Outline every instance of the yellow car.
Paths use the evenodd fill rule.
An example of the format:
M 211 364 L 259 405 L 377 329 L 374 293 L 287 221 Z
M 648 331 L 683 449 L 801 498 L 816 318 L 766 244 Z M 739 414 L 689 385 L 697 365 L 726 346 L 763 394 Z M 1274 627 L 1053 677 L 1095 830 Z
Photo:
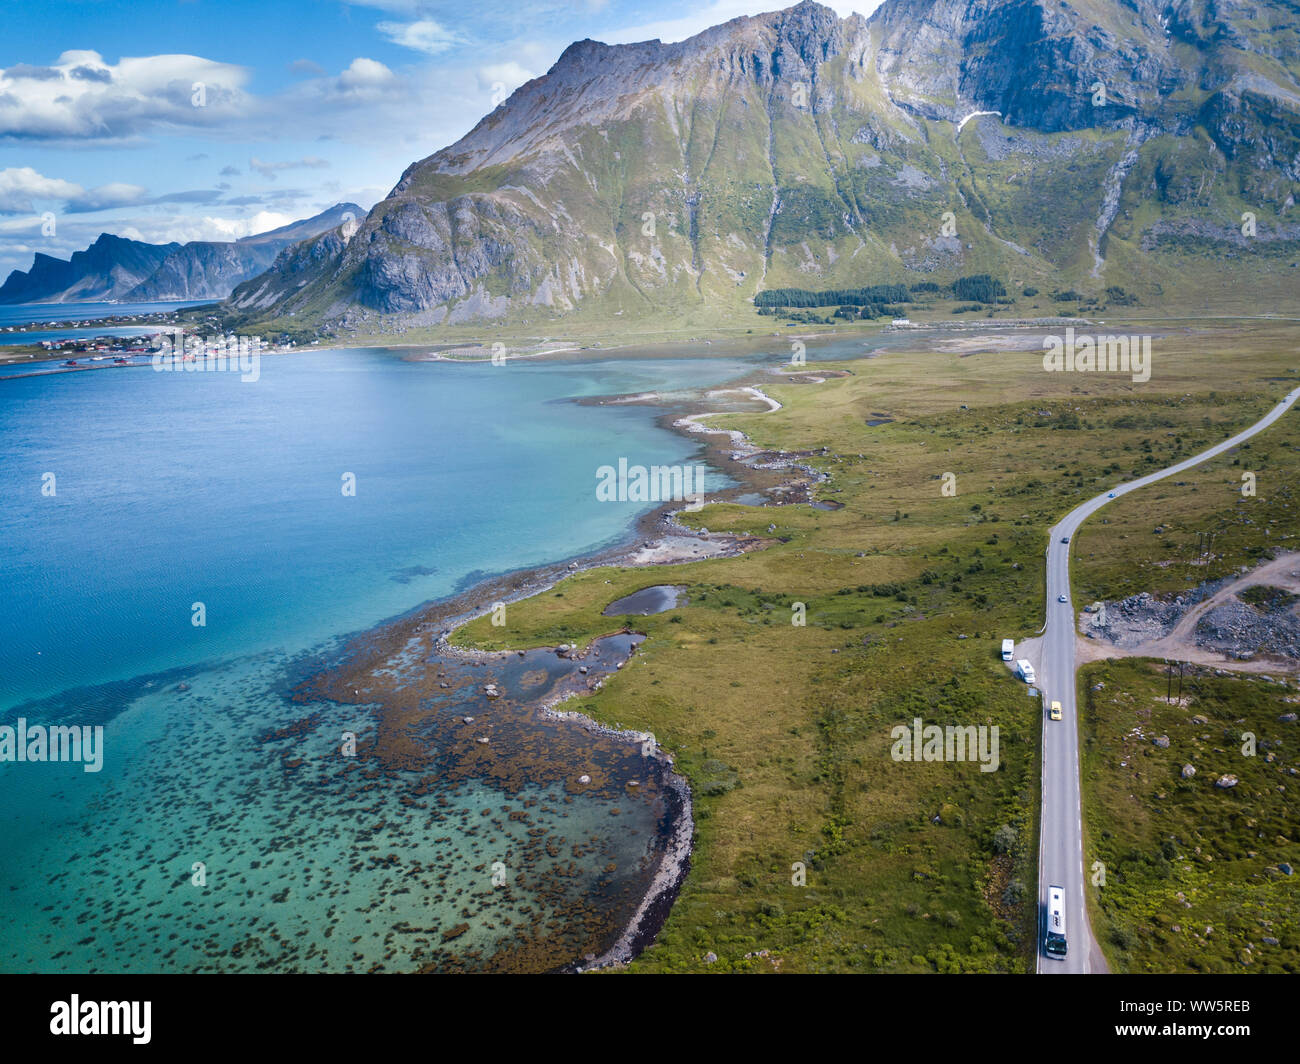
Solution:
M 1062 719 L 1062 708 L 1059 701 L 1053 701 L 1051 704 L 1049 713 L 1050 719 L 1058 721 Z

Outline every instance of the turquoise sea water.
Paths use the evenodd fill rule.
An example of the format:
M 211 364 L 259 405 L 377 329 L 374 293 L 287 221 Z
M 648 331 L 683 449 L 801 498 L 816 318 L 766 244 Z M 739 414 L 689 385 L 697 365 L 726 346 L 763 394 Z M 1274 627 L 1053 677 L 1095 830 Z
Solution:
M 509 697 L 471 726 L 454 714 L 481 714 L 477 685 L 453 684 L 421 738 L 435 769 L 365 773 L 333 756 L 344 730 L 370 741 L 378 718 L 365 706 L 290 703 L 283 695 L 292 656 L 464 588 L 486 574 L 562 560 L 623 540 L 644 505 L 596 502 L 596 468 L 604 464 L 670 464 L 695 460 L 696 442 L 656 427 L 653 407 L 574 405 L 577 396 L 713 387 L 759 367 L 758 359 L 661 359 L 458 365 L 408 362 L 388 350 L 348 350 L 263 358 L 256 383 L 232 373 L 156 373 L 147 368 L 0 380 L 0 722 L 104 724 L 105 766 L 98 774 L 74 765 L 0 764 L 0 895 L 8 917 L 0 931 L 0 970 L 402 970 L 445 961 L 451 950 L 478 961 L 531 921 L 573 922 L 579 903 L 617 917 L 634 904 L 665 809 L 648 768 L 630 749 L 590 742 L 571 725 L 533 725 L 509 714 L 509 703 L 546 692 L 577 667 L 548 656 L 486 669 Z M 507 781 L 499 765 L 475 774 L 476 742 L 490 736 L 498 749 L 567 749 L 599 786 L 574 794 L 571 780 Z M 516 879 L 509 895 L 483 877 L 498 856 Z M 586 933 L 573 946 L 591 952 L 604 940 Z M 207 887 L 191 883 L 195 861 L 207 868 Z M 203 603 L 206 625 L 193 625 L 195 603 Z
M 385 351 L 361 350 L 263 358 L 258 382 L 242 382 L 236 373 L 156 373 L 145 367 L 4 381 L 0 397 L 0 540 L 6 547 L 0 567 L 8 599 L 0 626 L 0 707 L 67 689 L 270 648 L 300 649 L 324 638 L 364 627 L 460 589 L 470 574 L 505 571 L 580 555 L 621 538 L 642 505 L 595 501 L 596 467 L 625 456 L 633 463 L 685 463 L 695 452 L 695 443 L 657 428 L 647 407 L 575 407 L 571 397 L 712 384 L 743 373 L 750 364 L 726 360 L 478 365 L 406 362 Z M 198 601 L 207 613 L 204 628 L 191 623 Z M 355 475 L 355 496 L 344 495 L 344 474 Z M 42 495 L 46 473 L 54 474 L 54 496 Z
M 147 366 L 0 379 L 0 723 L 103 725 L 104 769 L 86 774 L 78 764 L 0 764 L 0 905 L 0 971 L 337 971 L 545 967 L 602 953 L 643 896 L 673 807 L 660 770 L 634 743 L 591 735 L 570 723 L 537 719 L 536 700 L 589 685 L 628 655 L 627 636 L 595 648 L 582 666 L 545 648 L 497 661 L 451 663 L 409 646 L 386 661 L 353 704 L 289 697 L 306 653 L 330 655 L 341 639 L 502 572 L 574 558 L 627 539 L 645 504 L 596 501 L 598 467 L 696 462 L 698 442 L 656 426 L 657 407 L 576 405 L 575 398 L 632 393 L 697 393 L 783 361 L 785 343 L 768 355 L 459 364 L 404 361 L 399 351 L 364 349 L 263 357 L 256 382 L 232 372 L 156 373 Z M 842 340 L 809 349 L 809 360 L 856 357 L 892 341 Z M 343 733 L 356 735 L 357 758 L 340 756 Z

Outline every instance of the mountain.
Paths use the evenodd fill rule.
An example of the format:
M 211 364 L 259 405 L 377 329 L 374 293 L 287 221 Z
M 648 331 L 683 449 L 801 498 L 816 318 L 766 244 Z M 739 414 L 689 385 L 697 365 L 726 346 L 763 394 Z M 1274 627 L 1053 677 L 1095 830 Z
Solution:
M 317 215 L 264 233 L 229 242 L 192 242 L 170 253 L 149 278 L 132 289 L 124 298 L 129 301 L 186 300 L 210 298 L 218 300 L 226 298 L 238 284 L 263 272 L 271 266 L 279 252 L 290 245 L 364 216 L 365 212 L 354 203 L 340 203 Z
M 38 253 L 29 272 L 13 271 L 0 290 L 0 303 L 100 301 L 111 300 L 134 302 L 167 300 L 224 299 L 239 283 L 268 269 L 283 248 L 365 214 L 358 205 L 342 202 L 313 217 L 271 231 L 230 242 L 202 241 L 156 245 L 103 233 L 86 251 L 77 252 L 67 261 Z
M 25 273 L 15 269 L 0 289 L 0 303 L 97 301 L 116 298 L 150 276 L 169 255 L 180 248 L 180 244 L 155 245 L 103 233 L 87 250 L 74 253 L 68 261 L 40 253 L 36 253 L 32 269 Z
M 1300 231 L 1294 207 L 1300 184 L 1300 5 L 1287 0 L 889 0 L 870 17 L 841 18 L 816 2 L 725 23 L 680 43 L 572 44 L 547 74 L 524 85 L 460 141 L 413 165 L 359 226 L 333 230 L 283 251 L 269 272 L 236 288 L 228 306 L 251 319 L 348 324 L 365 314 L 386 324 L 526 323 L 570 315 L 601 320 L 751 314 L 755 294 L 771 288 L 838 289 L 880 284 L 949 283 L 957 277 L 989 272 L 1017 287 L 1123 291 L 1123 299 L 1194 301 L 1222 293 L 1225 260 L 1244 291 L 1295 300 Z

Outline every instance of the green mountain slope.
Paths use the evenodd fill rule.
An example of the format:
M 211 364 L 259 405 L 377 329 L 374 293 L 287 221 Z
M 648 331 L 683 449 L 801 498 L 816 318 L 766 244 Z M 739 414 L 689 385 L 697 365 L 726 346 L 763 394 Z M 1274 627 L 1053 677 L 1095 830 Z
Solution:
M 1231 285 L 1275 304 L 1300 290 L 1300 224 L 1294 208 L 1300 181 L 1300 7 L 1286 0 L 1199 3 L 1144 0 L 889 0 L 868 20 L 806 2 L 788 10 L 735 20 L 678 44 L 573 44 L 546 75 L 521 87 L 461 141 L 414 165 L 365 219 L 284 251 L 269 272 L 237 288 L 229 307 L 252 320 L 354 325 L 364 317 L 377 329 L 489 322 L 526 325 L 551 320 L 688 320 L 700 311 L 741 321 L 759 290 L 784 287 L 819 289 L 947 281 L 986 272 L 1016 285 L 1096 294 L 1118 285 L 1147 303 L 1202 302 Z

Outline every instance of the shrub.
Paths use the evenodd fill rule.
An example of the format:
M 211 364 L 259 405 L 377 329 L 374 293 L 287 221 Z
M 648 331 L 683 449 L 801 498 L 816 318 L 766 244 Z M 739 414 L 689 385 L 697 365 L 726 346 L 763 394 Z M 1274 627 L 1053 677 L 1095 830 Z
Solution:
M 1010 908 L 1015 908 L 1021 905 L 1026 895 L 1026 889 L 1024 883 L 1019 879 L 1012 879 L 1004 890 L 1001 899 L 1004 906 Z

